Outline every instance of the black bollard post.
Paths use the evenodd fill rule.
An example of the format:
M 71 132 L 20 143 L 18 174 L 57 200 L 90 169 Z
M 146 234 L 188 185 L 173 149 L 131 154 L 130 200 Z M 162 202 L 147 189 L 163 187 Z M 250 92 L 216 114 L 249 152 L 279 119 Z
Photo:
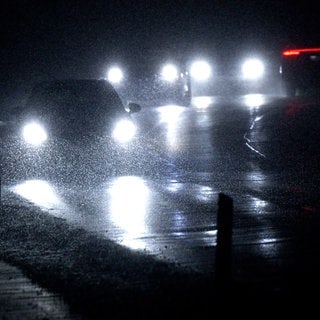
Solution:
M 232 278 L 232 232 L 233 210 L 233 200 L 228 196 L 220 192 L 218 202 L 217 227 L 217 234 L 216 257 L 216 281 L 218 293 L 225 293 L 230 289 Z
M 2 187 L 1 189 L 2 185 L 1 174 L 0 177 L 0 207 L 2 203 L 2 189 L 1 191 Z

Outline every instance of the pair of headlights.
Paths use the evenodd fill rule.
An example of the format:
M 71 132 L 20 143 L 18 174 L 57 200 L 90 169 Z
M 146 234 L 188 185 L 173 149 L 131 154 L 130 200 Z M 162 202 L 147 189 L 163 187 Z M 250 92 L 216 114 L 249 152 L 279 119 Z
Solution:
M 44 144 L 49 139 L 48 134 L 46 128 L 38 122 L 34 121 L 28 123 L 23 126 L 22 131 L 22 136 L 25 142 L 33 146 L 40 146 Z M 116 142 L 121 143 L 125 143 L 129 142 L 133 139 L 136 134 L 136 128 L 135 124 L 131 121 L 126 119 L 125 120 L 121 120 L 116 123 L 113 129 L 112 133 L 112 137 Z
M 207 81 L 211 76 L 211 67 L 209 63 L 203 60 L 199 60 L 192 63 L 190 67 L 190 77 L 197 81 Z M 167 64 L 162 67 L 160 75 L 163 80 L 169 82 L 173 82 L 179 79 L 179 69 L 173 64 Z
M 160 75 L 162 79 L 163 80 L 170 83 L 171 82 L 175 82 L 179 77 L 180 76 L 178 68 L 173 64 L 165 64 L 161 70 Z M 115 84 L 119 84 L 123 81 L 124 77 L 124 73 L 122 69 L 121 68 L 117 66 L 113 66 L 108 70 L 107 75 L 107 80 L 112 83 Z

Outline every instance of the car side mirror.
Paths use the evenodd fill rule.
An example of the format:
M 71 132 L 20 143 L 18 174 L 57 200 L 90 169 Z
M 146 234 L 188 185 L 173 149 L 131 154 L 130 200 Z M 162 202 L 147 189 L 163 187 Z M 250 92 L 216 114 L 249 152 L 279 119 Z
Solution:
M 129 102 L 127 106 L 128 109 L 130 113 L 136 113 L 140 111 L 141 110 L 141 106 L 139 104 L 131 102 Z

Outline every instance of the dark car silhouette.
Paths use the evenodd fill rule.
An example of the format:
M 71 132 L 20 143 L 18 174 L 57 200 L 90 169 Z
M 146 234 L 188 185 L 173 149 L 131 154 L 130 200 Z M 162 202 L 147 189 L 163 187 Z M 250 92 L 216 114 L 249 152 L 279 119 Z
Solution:
M 119 61 L 115 60 L 110 62 L 106 70 L 104 78 L 112 83 L 123 100 L 130 100 L 139 101 L 139 103 L 145 103 L 149 105 L 174 104 L 188 106 L 191 101 L 191 86 L 190 75 L 188 71 L 187 64 L 183 59 L 168 57 L 158 52 L 151 57 L 149 56 L 139 57 L 134 59 L 127 57 Z
M 288 96 L 294 96 L 300 93 L 305 93 L 320 88 L 320 47 L 311 47 L 296 47 L 288 48 L 282 51 L 281 60 L 280 72 L 285 93 Z
M 85 174 L 91 170 L 123 170 L 123 164 L 133 162 L 139 150 L 139 142 L 136 123 L 132 118 L 132 113 L 138 112 L 140 108 L 139 104 L 130 103 L 125 107 L 111 83 L 104 80 L 71 80 L 63 80 L 42 82 L 34 86 L 24 104 L 14 110 L 9 118 L 2 122 L 1 131 L 2 157 L 2 170 L 4 174 L 10 172 L 22 174 L 28 176 L 34 176 L 59 173 L 65 176 L 74 173 L 78 175 Z

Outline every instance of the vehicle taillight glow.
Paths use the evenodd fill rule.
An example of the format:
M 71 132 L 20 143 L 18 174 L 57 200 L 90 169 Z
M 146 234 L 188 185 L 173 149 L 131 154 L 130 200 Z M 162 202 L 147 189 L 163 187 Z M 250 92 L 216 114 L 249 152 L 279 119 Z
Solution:
M 282 53 L 283 56 L 288 57 L 293 56 L 297 56 L 303 53 L 320 52 L 320 48 L 303 48 L 301 49 L 292 49 L 284 50 Z

